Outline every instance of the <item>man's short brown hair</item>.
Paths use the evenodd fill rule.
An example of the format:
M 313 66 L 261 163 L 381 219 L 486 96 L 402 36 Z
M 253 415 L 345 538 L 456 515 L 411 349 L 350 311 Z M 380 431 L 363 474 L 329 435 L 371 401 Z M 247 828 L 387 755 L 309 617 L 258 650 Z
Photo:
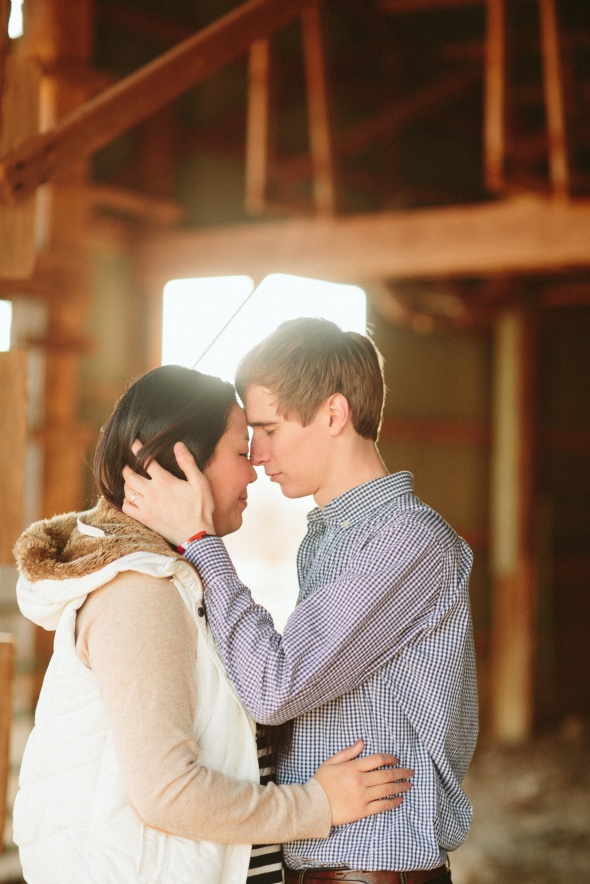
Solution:
M 333 322 L 316 318 L 301 318 L 283 322 L 277 329 L 247 353 L 238 365 L 236 376 L 236 387 L 243 402 L 248 387 L 258 385 L 268 389 L 277 396 L 277 411 L 286 418 L 296 417 L 304 427 L 312 420 L 320 405 L 334 393 L 340 393 L 347 399 L 351 412 L 353 427 L 361 437 L 377 440 L 381 423 L 385 392 L 382 357 L 370 339 L 355 332 L 344 332 Z

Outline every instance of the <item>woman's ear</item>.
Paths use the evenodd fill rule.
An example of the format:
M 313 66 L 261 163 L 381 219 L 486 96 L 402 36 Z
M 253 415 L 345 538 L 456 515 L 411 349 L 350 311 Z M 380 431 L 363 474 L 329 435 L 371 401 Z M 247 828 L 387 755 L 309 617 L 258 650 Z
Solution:
M 350 415 L 349 404 L 345 396 L 339 393 L 335 393 L 330 396 L 327 402 L 329 417 L 329 424 L 331 435 L 335 436 L 340 434 L 349 423 Z

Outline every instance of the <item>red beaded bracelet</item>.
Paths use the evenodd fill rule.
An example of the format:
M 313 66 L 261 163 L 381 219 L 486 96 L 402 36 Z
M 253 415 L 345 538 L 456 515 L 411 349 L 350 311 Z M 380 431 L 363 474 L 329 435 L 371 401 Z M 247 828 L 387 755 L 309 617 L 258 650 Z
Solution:
M 204 530 L 197 533 L 189 538 L 184 542 L 177 547 L 177 552 L 183 556 L 186 550 L 191 542 L 201 539 L 208 534 Z

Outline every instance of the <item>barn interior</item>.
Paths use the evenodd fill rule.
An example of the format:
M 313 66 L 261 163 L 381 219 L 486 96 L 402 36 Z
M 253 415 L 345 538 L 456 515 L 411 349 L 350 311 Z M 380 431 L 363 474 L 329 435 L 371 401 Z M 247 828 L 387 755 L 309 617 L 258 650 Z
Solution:
M 0 302 L 10 306 L 0 317 L 9 333 L 0 356 L 0 713 L 0 821 L 8 879 L 16 865 L 9 820 L 20 756 L 53 640 L 22 620 L 15 603 L 14 543 L 26 523 L 93 504 L 90 464 L 99 429 L 130 379 L 161 363 L 163 287 L 172 279 L 248 275 L 256 286 L 273 273 L 358 285 L 367 295 L 367 326 L 384 357 L 388 392 L 379 448 L 390 471 L 411 470 L 417 493 L 447 519 L 475 551 L 471 586 L 481 714 L 480 747 L 489 748 L 508 780 L 516 764 L 552 745 L 576 760 L 580 807 L 588 808 L 588 785 L 583 778 L 590 708 L 589 623 L 590 523 L 585 509 L 590 487 L 590 276 L 590 5 L 576 0 L 204 0 L 198 3 L 181 0 L 0 0 Z M 577 830 L 566 856 L 586 857 L 580 880 L 590 867 L 590 839 Z M 457 881 L 495 884 L 506 872 L 476 866 Z M 545 881 L 535 870 L 513 880 Z

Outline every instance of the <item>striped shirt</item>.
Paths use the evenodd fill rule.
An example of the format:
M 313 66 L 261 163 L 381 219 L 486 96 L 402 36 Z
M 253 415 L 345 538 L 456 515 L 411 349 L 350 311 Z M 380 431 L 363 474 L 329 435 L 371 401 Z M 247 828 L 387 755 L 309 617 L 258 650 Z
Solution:
M 247 879 L 255 884 L 282 884 L 283 879 L 282 872 L 282 855 L 280 845 L 253 845 Z M 275 771 L 271 761 L 271 752 L 268 742 L 267 735 L 257 730 L 258 757 L 260 770 L 260 781 L 263 786 L 274 780 Z
M 293 869 L 320 866 L 394 870 L 429 869 L 444 863 L 447 851 L 458 847 L 467 835 L 472 809 L 460 785 L 474 750 L 477 730 L 477 696 L 468 585 L 472 556 L 467 545 L 438 514 L 413 495 L 412 475 L 402 472 L 360 485 L 308 514 L 308 531 L 298 554 L 300 599 L 281 636 L 275 630 L 269 613 L 253 602 L 249 590 L 239 581 L 222 541 L 213 536 L 191 544 L 186 556 L 197 567 L 206 588 L 205 599 L 209 622 L 229 676 L 255 720 L 275 723 L 295 718 L 291 751 L 279 760 L 276 779 L 282 783 L 305 782 L 325 758 L 362 736 L 366 754 L 384 750 L 398 756 L 402 766 L 414 769 L 413 787 L 399 808 L 332 830 L 329 838 L 293 842 L 284 846 L 285 863 Z

